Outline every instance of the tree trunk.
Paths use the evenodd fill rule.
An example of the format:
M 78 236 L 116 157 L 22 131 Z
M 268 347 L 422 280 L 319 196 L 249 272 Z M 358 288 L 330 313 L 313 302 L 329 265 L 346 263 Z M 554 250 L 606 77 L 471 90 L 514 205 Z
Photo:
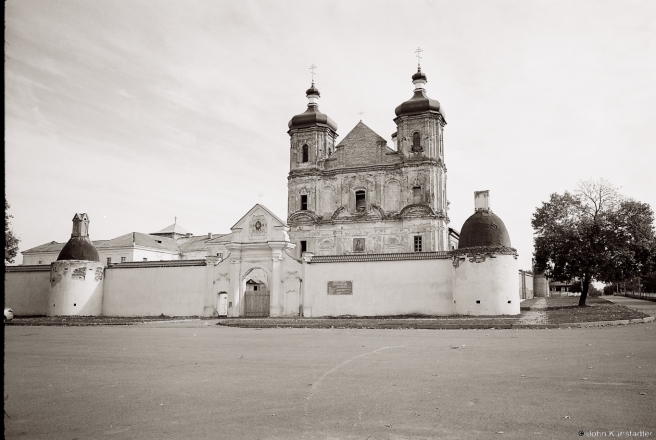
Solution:
M 582 286 L 582 290 L 579 302 L 579 307 L 585 307 L 586 305 L 586 301 L 589 287 L 590 283 L 591 280 L 589 275 L 584 275 L 581 285 Z

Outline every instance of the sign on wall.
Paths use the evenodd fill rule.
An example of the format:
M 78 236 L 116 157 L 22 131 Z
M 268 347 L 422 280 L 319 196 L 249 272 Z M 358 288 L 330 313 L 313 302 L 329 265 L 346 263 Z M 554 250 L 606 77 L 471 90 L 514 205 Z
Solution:
M 327 291 L 328 295 L 352 295 L 352 281 L 328 281 L 327 287 Z

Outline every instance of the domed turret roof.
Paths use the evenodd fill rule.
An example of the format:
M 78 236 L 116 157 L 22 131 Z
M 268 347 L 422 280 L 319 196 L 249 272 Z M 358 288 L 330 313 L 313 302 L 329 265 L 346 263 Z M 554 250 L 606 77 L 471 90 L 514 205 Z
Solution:
M 335 131 L 337 130 L 337 125 L 331 118 L 319 111 L 317 102 L 320 95 L 319 91 L 315 86 L 313 82 L 310 88 L 306 91 L 306 95 L 309 100 L 308 107 L 306 111 L 293 117 L 288 124 L 289 129 L 295 129 L 316 126 L 326 126 Z
M 59 254 L 57 260 L 82 260 L 100 262 L 99 255 L 94 245 L 88 237 L 71 237 Z
M 466 220 L 461 229 L 458 248 L 460 249 L 469 247 L 490 246 L 500 246 L 511 247 L 511 244 L 508 232 L 502 220 L 488 209 L 479 209 L 471 216 Z
M 88 229 L 89 219 L 86 213 L 76 213 L 73 219 L 73 231 L 69 240 L 62 249 L 59 254 L 57 260 L 82 260 L 100 262 L 99 255 L 96 248 L 88 236 Z
M 318 110 L 318 106 L 308 106 L 308 109 L 304 112 L 293 117 L 288 124 L 289 129 L 293 129 L 302 128 L 319 125 L 326 125 L 334 131 L 337 131 L 337 125 L 332 119 Z
M 435 112 L 441 114 L 444 118 L 445 116 L 440 104 L 437 100 L 428 97 L 423 86 L 427 81 L 427 76 L 419 70 L 412 76 L 413 82 L 416 86 L 413 97 L 407 101 L 396 107 L 395 112 L 397 116 L 427 112 Z

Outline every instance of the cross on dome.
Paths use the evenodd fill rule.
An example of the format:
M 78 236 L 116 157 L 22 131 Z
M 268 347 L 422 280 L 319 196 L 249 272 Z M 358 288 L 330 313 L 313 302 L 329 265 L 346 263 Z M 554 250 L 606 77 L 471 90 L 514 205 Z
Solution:
M 311 69 L 312 80 L 312 84 L 314 84 L 314 79 L 315 71 L 313 71 L 317 68 L 313 63 L 309 69 L 310 71 Z
M 420 53 L 424 51 L 422 49 L 418 47 L 415 51 L 418 61 L 418 70 L 420 70 L 420 61 L 422 57 L 421 57 Z

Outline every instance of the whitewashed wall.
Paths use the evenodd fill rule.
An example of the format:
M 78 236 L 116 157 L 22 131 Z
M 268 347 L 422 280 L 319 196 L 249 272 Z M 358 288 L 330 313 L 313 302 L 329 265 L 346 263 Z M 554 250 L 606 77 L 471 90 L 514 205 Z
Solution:
M 4 275 L 4 308 L 11 308 L 16 316 L 39 315 L 46 315 L 50 285 L 50 265 L 43 266 L 12 266 L 8 267 Z
M 98 316 L 102 313 L 104 268 L 101 262 L 73 260 L 55 261 L 51 266 L 47 316 L 69 315 L 90 316 Z
M 35 254 L 31 254 L 23 255 L 22 265 L 26 266 L 35 265 L 48 265 L 58 259 L 59 251 L 56 252 L 52 252 Z
M 451 259 L 427 259 L 421 260 L 321 263 L 305 264 L 304 285 L 304 315 L 313 317 L 350 315 L 357 316 L 379 316 L 412 314 L 435 315 L 448 315 L 453 313 L 453 268 Z M 329 281 L 352 281 L 352 295 L 329 295 L 327 290 Z
M 470 315 L 514 315 L 520 313 L 520 301 L 517 277 L 518 270 L 516 258 L 512 255 L 496 255 L 495 258 L 487 258 L 481 262 L 472 262 L 469 258 L 465 258 L 455 270 L 454 291 L 455 310 L 457 314 Z
M 122 268 L 106 268 L 105 275 L 104 299 L 103 303 L 102 314 L 106 316 L 158 316 L 162 314 L 169 316 L 211 316 L 212 300 L 210 296 L 212 277 L 208 274 L 209 266 L 163 267 Z

